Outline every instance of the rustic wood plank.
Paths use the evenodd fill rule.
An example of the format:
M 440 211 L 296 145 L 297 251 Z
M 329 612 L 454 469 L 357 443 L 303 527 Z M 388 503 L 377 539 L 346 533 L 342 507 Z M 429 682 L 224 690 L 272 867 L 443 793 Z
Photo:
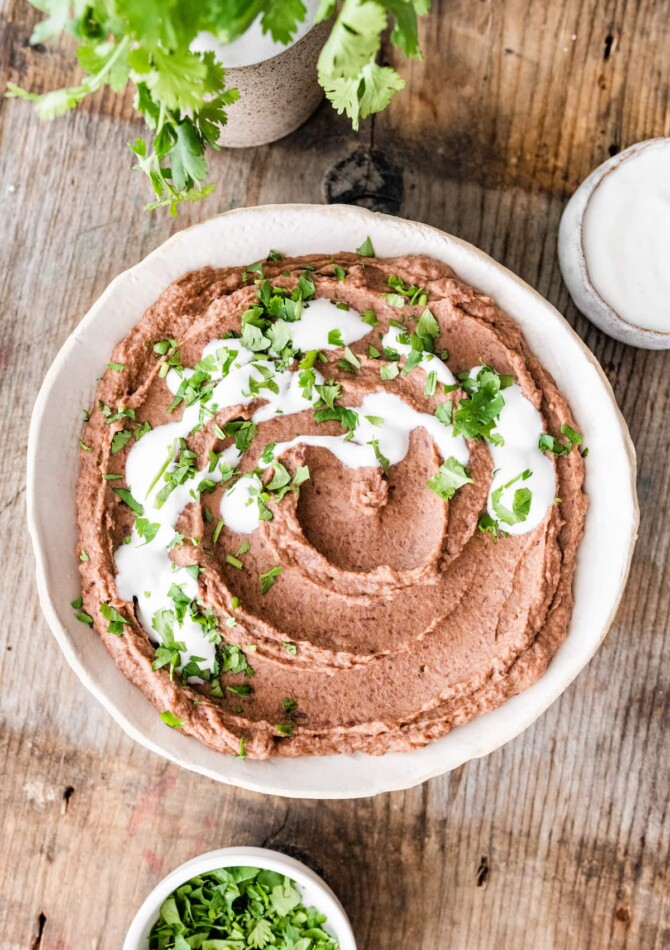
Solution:
M 361 949 L 471 950 L 661 948 L 670 946 L 670 893 L 668 867 L 670 763 L 665 740 L 670 722 L 670 591 L 669 574 L 670 444 L 666 432 L 670 399 L 667 355 L 634 350 L 606 338 L 574 310 L 562 283 L 556 260 L 556 231 L 564 202 L 581 178 L 610 152 L 643 138 L 670 133 L 667 3 L 662 0 L 505 0 L 443 0 L 422 27 L 426 61 L 401 67 L 409 86 L 387 113 L 354 134 L 325 104 L 302 130 L 271 147 L 221 154 L 211 164 L 219 185 L 214 198 L 173 218 L 142 212 L 147 190 L 121 145 L 139 133 L 130 98 L 99 94 L 81 112 L 44 127 L 21 102 L 0 105 L 0 289 L 3 334 L 0 340 L 0 388 L 4 436 L 0 464 L 0 527 L 4 542 L 0 670 L 2 709 L 0 944 L 3 950 L 117 948 L 141 896 L 171 867 L 206 848 L 235 843 L 271 845 L 303 856 L 331 882 L 351 914 Z M 602 362 L 628 421 L 639 454 L 642 521 L 631 581 L 611 634 L 587 670 L 541 720 L 501 751 L 414 790 L 357 802 L 290 802 L 225 788 L 175 768 L 133 744 L 75 680 L 48 631 L 37 604 L 23 520 L 25 451 L 30 410 L 40 382 L 60 344 L 112 277 L 153 249 L 177 229 L 232 206 L 273 201 L 322 201 L 328 172 L 358 149 L 383 155 L 403 180 L 400 214 L 439 226 L 477 244 L 525 278 L 563 311 Z M 2 73 L 42 90 L 75 77 L 68 46 L 34 50 L 26 43 L 36 14 L 21 0 L 11 0 L 2 11 Z

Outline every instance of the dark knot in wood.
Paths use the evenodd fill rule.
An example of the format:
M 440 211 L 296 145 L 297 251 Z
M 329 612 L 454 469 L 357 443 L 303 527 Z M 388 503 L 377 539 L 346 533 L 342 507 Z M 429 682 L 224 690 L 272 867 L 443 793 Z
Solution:
M 328 171 L 324 183 L 325 199 L 327 203 L 342 203 L 356 205 L 370 210 L 392 214 L 397 214 L 401 205 L 404 189 L 402 170 L 393 163 L 385 154 L 378 150 L 365 150 L 359 149 L 338 162 Z

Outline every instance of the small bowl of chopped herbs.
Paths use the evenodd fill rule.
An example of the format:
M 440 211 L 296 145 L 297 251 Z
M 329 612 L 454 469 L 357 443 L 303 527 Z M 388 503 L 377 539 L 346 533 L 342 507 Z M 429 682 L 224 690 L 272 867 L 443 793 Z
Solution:
M 194 858 L 174 870 L 155 887 L 139 909 L 126 935 L 122 950 L 262 950 L 267 947 L 273 950 L 356 950 L 356 942 L 347 916 L 337 897 L 317 874 L 301 862 L 277 852 L 261 848 L 245 847 L 215 850 Z

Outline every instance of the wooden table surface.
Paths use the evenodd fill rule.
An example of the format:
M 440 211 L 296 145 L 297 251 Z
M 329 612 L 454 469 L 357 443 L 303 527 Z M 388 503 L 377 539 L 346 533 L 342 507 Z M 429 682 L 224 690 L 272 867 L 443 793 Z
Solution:
M 557 227 L 566 199 L 592 167 L 634 141 L 670 133 L 670 6 L 667 0 L 439 0 L 421 29 L 426 62 L 401 65 L 408 86 L 387 112 L 355 134 L 325 103 L 303 129 L 271 147 L 221 153 L 211 164 L 216 196 L 174 218 L 142 211 L 148 192 L 123 144 L 141 132 L 129 96 L 99 95 L 75 114 L 42 126 L 26 104 L 14 101 L 1 104 L 0 234 L 2 447 L 0 454 L 2 561 L 0 848 L 0 946 L 5 950 L 116 950 L 141 898 L 171 867 L 204 850 L 234 843 L 271 846 L 302 857 L 330 881 L 351 917 L 361 950 L 585 950 L 670 948 L 669 813 L 670 644 L 668 563 L 670 491 L 669 354 L 632 349 L 605 337 L 576 312 L 561 280 L 556 257 Z M 184 226 L 231 207 L 269 202 L 329 200 L 352 200 L 437 226 L 474 243 L 519 274 L 561 310 L 601 361 L 627 420 L 638 452 L 641 530 L 627 593 L 607 641 L 587 669 L 540 721 L 503 749 L 413 790 L 353 802 L 286 801 L 228 788 L 175 767 L 138 746 L 121 731 L 70 671 L 39 610 L 24 516 L 24 473 L 29 414 L 41 380 L 63 341 L 110 280 Z M 3 0 L 0 16 L 3 76 L 42 90 L 75 78 L 72 49 L 28 46 L 35 14 L 23 0 Z

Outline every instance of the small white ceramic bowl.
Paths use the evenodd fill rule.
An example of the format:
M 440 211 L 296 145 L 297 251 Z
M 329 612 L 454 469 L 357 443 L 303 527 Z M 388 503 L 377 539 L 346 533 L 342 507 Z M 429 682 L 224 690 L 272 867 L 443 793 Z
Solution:
M 670 349 L 670 333 L 662 332 L 637 326 L 623 319 L 601 296 L 592 284 L 589 274 L 583 244 L 583 228 L 584 216 L 594 192 L 604 179 L 623 163 L 637 155 L 643 150 L 660 146 L 668 148 L 669 138 L 656 138 L 634 144 L 600 165 L 585 179 L 571 198 L 563 213 L 559 227 L 558 250 L 559 263 L 563 277 L 575 305 L 593 323 L 610 336 L 629 345 L 650 349 Z
M 315 907 L 328 918 L 323 928 L 338 940 L 341 950 L 356 950 L 356 943 L 349 919 L 335 894 L 317 874 L 301 862 L 275 851 L 257 847 L 240 847 L 215 850 L 198 856 L 184 863 L 163 878 L 146 899 L 137 913 L 127 933 L 122 950 L 147 950 L 150 932 L 159 915 L 161 905 L 174 890 L 195 876 L 220 868 L 239 867 L 256 867 L 277 872 L 293 879 L 305 905 Z
M 270 794 L 308 798 L 360 797 L 410 787 L 487 754 L 519 734 L 555 701 L 588 662 L 604 638 L 617 609 L 627 577 L 638 524 L 634 449 L 610 386 L 597 361 L 556 309 L 514 274 L 471 245 L 428 226 L 347 206 L 278 205 L 235 210 L 178 233 L 140 263 L 115 279 L 70 336 L 51 366 L 34 407 L 29 438 L 27 495 L 28 523 L 36 557 L 38 590 L 45 615 L 67 659 L 83 683 L 132 737 L 148 748 L 185 767 L 227 783 Z M 144 695 L 121 674 L 97 635 L 75 619 L 70 604 L 80 593 L 76 546 L 75 487 L 78 473 L 81 408 L 91 403 L 101 373 L 116 342 L 127 334 L 170 282 L 189 271 L 206 266 L 244 265 L 264 258 L 271 248 L 289 255 L 354 251 L 369 234 L 379 257 L 421 253 L 446 262 L 467 282 L 490 294 L 516 320 L 531 347 L 566 395 L 590 453 L 585 471 L 590 503 L 574 581 L 575 605 L 567 638 L 538 682 L 504 704 L 421 749 L 375 757 L 362 754 L 244 760 L 212 751 L 196 740 L 166 727 Z

